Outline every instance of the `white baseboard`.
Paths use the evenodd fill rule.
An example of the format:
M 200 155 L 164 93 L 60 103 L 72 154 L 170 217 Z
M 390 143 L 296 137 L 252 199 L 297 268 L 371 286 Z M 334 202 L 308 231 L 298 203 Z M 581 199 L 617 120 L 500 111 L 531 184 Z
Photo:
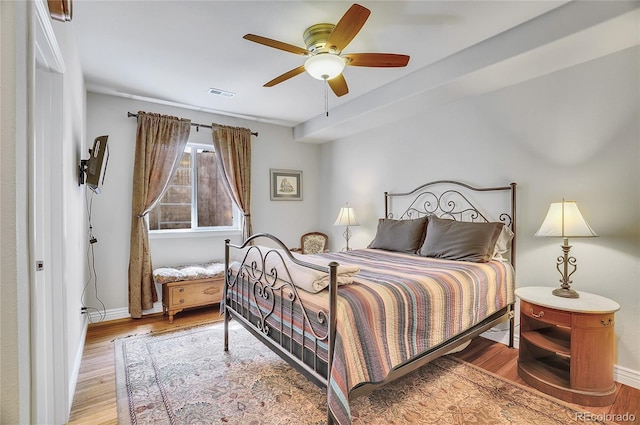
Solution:
M 630 369 L 622 366 L 614 365 L 614 379 L 615 381 L 640 390 L 640 372 L 635 370 Z
M 129 313 L 128 308 L 119 308 L 117 309 L 112 309 L 101 311 L 103 310 L 98 311 L 94 310 L 89 314 L 89 319 L 90 323 L 98 323 L 108 321 L 116 320 L 131 317 Z M 146 310 L 142 313 L 147 314 L 159 313 L 163 311 L 162 304 L 159 300 L 158 302 L 154 303 L 154 307 L 150 310 Z
M 638 389 L 640 389 L 640 371 L 633 370 L 628 368 L 617 365 L 614 365 L 614 380 L 619 383 Z M 481 334 L 481 336 L 494 341 L 508 345 L 509 339 L 508 330 L 501 330 L 494 328 Z M 517 331 L 514 336 L 514 348 L 519 348 L 519 334 Z
M 88 321 L 85 317 L 83 325 L 83 328 L 81 332 L 81 341 L 78 345 L 70 376 L 69 377 L 68 400 L 67 412 L 66 419 L 68 422 L 74 399 L 81 363 L 84 351 L 85 344 L 88 326 Z

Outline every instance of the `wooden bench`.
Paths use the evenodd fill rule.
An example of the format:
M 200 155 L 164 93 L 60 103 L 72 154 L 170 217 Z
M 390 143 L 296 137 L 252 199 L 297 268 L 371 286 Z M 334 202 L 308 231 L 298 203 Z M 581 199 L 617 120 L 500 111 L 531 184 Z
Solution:
M 163 314 L 168 315 L 169 323 L 173 323 L 174 315 L 186 309 L 206 306 L 220 303 L 222 298 L 224 285 L 224 263 L 219 260 L 204 264 L 195 264 L 172 267 L 163 267 L 154 269 L 154 281 L 162 286 L 162 292 Z

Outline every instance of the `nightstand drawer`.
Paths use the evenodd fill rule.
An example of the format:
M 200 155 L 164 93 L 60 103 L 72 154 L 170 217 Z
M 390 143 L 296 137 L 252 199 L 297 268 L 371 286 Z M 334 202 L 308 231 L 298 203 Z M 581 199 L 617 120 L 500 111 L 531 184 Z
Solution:
M 577 328 L 588 329 L 600 329 L 609 327 L 613 328 L 615 322 L 613 313 L 606 313 L 602 314 L 574 314 L 573 318 L 573 322 L 572 326 Z
M 543 322 L 555 325 L 568 327 L 571 326 L 571 314 L 566 312 L 557 310 L 550 308 L 531 304 L 521 299 L 520 306 L 521 313 L 527 316 Z

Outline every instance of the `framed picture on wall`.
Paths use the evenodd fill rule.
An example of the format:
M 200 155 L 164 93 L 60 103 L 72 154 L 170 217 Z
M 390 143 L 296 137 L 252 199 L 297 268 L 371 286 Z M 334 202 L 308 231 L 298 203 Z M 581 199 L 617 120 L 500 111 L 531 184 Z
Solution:
M 272 201 L 285 200 L 302 200 L 302 171 L 296 170 L 270 169 L 270 198 Z

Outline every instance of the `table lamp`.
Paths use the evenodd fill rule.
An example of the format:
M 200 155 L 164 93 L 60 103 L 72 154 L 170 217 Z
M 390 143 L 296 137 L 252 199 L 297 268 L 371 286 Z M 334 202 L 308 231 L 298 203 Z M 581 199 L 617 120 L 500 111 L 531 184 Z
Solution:
M 343 234 L 346 240 L 346 246 L 345 251 L 350 251 L 349 244 L 349 240 L 351 236 L 350 226 L 357 226 L 359 225 L 355 217 L 354 211 L 352 207 L 348 207 L 348 202 L 345 207 L 341 208 L 338 215 L 334 225 L 339 226 L 346 226 L 346 230 Z
M 581 237 L 594 237 L 598 236 L 585 220 L 580 211 L 575 201 L 565 201 L 563 198 L 562 202 L 551 203 L 546 216 L 540 228 L 535 234 L 535 236 L 551 237 L 559 237 L 563 238 L 563 246 L 562 244 L 563 255 L 557 258 L 557 268 L 561 275 L 561 287 L 553 290 L 553 295 L 568 298 L 579 298 L 578 292 L 571 288 L 572 281 L 570 278 L 577 269 L 576 258 L 568 255 L 571 247 L 568 243 L 568 238 Z M 573 268 L 569 272 L 569 266 Z

